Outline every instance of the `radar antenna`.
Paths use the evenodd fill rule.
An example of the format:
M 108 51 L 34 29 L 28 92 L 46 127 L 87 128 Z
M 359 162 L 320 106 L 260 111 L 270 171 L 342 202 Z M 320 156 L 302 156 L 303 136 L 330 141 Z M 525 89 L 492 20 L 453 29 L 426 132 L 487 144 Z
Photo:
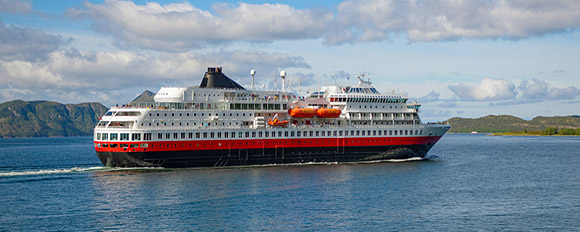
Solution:
M 359 85 L 363 84 L 370 85 L 373 83 L 370 81 L 370 77 L 366 78 L 369 80 L 365 82 L 364 77 L 368 74 L 363 72 L 363 73 L 360 74 L 356 76 L 359 80 Z

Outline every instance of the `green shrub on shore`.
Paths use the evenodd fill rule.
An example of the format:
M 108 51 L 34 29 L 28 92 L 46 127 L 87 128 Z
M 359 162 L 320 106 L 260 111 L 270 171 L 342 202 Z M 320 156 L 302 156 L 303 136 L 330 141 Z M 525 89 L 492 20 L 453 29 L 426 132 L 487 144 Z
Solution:
M 545 135 L 554 135 L 558 133 L 558 129 L 557 128 L 549 127 L 551 128 L 546 128 L 543 132 L 542 134 Z

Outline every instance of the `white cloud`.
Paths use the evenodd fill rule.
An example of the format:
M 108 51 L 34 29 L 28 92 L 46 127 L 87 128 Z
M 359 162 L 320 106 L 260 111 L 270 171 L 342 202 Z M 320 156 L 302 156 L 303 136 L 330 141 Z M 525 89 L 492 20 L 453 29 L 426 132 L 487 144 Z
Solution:
M 440 94 L 432 90 L 426 95 L 418 99 L 421 102 L 425 103 L 432 102 L 440 100 L 439 99 Z
M 30 61 L 46 59 L 49 53 L 57 50 L 62 46 L 70 42 L 70 39 L 66 40 L 61 35 L 54 35 L 41 30 L 26 28 L 15 26 L 7 26 L 2 22 L 0 20 L 0 61 L 15 60 L 21 60 Z
M 403 34 L 411 42 L 456 40 L 465 38 L 470 39 L 517 39 L 574 30 L 580 28 L 580 5 L 576 1 L 564 0 L 547 1 L 542 0 L 522 1 L 497 0 L 493 1 L 446 0 L 424 1 L 372 0 L 347 0 L 337 5 L 335 9 L 297 9 L 291 6 L 282 4 L 251 4 L 240 2 L 236 4 L 214 4 L 211 11 L 203 10 L 192 5 L 188 2 L 164 4 L 149 2 L 141 6 L 131 1 L 108 0 L 101 4 L 84 3 L 84 9 L 70 9 L 68 14 L 72 16 L 84 16 L 92 20 L 94 29 L 101 33 L 113 35 L 119 46 L 178 52 L 220 44 L 240 41 L 251 42 L 267 42 L 277 40 L 315 39 L 322 38 L 325 45 L 339 45 L 347 43 L 362 43 L 387 40 L 391 34 Z
M 31 5 L 28 1 L 10 0 L 0 0 L 0 12 L 11 13 L 18 13 L 22 14 L 29 13 L 31 10 Z
M 406 34 L 410 42 L 427 41 L 454 40 L 464 38 L 486 39 L 507 38 L 516 39 L 575 29 L 580 26 L 580 5 L 577 1 L 563 0 L 549 1 L 537 0 L 529 1 L 507 0 L 485 1 L 453 0 L 419 1 L 374 0 L 348 0 L 341 3 L 337 8 L 338 13 L 337 20 L 340 25 L 339 31 L 331 34 L 327 41 L 331 44 L 378 41 L 384 40 L 388 34 L 397 33 Z
M 106 103 L 123 103 L 131 99 L 134 94 L 150 87 L 153 91 L 162 86 L 185 86 L 198 85 L 207 66 L 224 66 L 224 72 L 229 76 L 237 80 L 249 76 L 249 70 L 253 68 L 259 71 L 260 75 L 268 76 L 274 75 L 282 68 L 309 68 L 308 64 L 300 57 L 292 57 L 284 54 L 255 51 L 222 51 L 203 54 L 181 53 L 169 53 L 158 55 L 137 54 L 125 51 L 111 52 L 80 52 L 73 49 L 56 51 L 49 54 L 49 59 L 42 61 L 18 61 L 0 62 L 0 88 L 4 94 L 0 94 L 1 101 L 9 100 L 18 98 L 31 100 L 35 97 L 52 96 L 52 100 L 75 101 L 69 97 L 74 95 L 76 100 L 89 99 Z M 251 78 L 241 79 L 240 83 L 248 83 Z M 113 96 L 124 96 L 126 100 L 120 99 Z M 67 98 L 66 93 L 71 93 Z M 26 94 L 31 92 L 35 94 Z
M 144 5 L 138 5 L 130 1 L 108 0 L 103 4 L 84 3 L 86 10 L 74 9 L 69 10 L 68 14 L 75 16 L 86 16 L 93 20 L 95 30 L 106 34 L 110 34 L 116 37 L 121 47 L 136 47 L 154 50 L 161 50 L 177 52 L 227 42 L 237 41 L 266 42 L 274 40 L 307 39 L 320 37 L 326 30 L 327 25 L 333 20 L 333 14 L 327 10 L 313 9 L 299 10 L 287 5 L 279 4 L 254 4 L 240 3 L 236 5 L 226 4 L 218 4 L 213 7 L 215 13 L 199 9 L 187 2 L 162 5 L 150 2 Z
M 574 99 L 580 96 L 580 89 L 574 86 L 568 86 L 570 87 L 562 88 L 551 88 L 547 97 L 549 99 Z
M 533 78 L 532 79 L 533 83 L 529 85 L 529 81 L 526 79 L 523 80 L 518 87 L 518 88 L 521 92 L 521 97 L 524 99 L 545 99 L 545 98 L 548 94 L 548 90 L 549 86 L 547 82 Z
M 474 86 L 469 86 L 462 83 L 455 85 L 449 85 L 449 89 L 454 92 L 457 97 L 462 100 L 473 101 L 490 101 L 501 100 L 514 99 L 516 95 L 515 85 L 511 81 L 503 79 L 493 79 L 486 77 L 480 81 L 480 83 Z

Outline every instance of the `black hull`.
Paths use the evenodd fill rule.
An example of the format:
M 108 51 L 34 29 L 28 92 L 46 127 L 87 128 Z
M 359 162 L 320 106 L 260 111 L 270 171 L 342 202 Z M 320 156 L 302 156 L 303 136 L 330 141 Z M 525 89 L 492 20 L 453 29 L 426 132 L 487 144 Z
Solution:
M 255 165 L 288 164 L 320 162 L 353 162 L 376 161 L 396 159 L 403 159 L 415 157 L 424 157 L 433 145 L 419 144 L 421 145 L 395 146 L 375 146 L 353 147 L 321 147 L 299 148 L 278 148 L 256 149 L 234 149 L 212 150 L 172 151 L 148 152 L 97 152 L 98 157 L 105 166 L 110 167 L 156 167 L 175 168 L 208 167 L 240 166 Z

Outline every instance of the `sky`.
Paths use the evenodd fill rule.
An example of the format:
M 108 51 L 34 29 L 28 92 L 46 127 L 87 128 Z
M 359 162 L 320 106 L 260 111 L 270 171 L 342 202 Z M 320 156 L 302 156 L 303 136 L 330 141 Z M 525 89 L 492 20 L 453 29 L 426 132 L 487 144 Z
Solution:
M 67 103 L 100 102 L 108 106 L 127 103 L 145 90 L 157 91 L 161 86 L 197 86 L 208 66 L 221 66 L 226 75 L 247 87 L 251 86 L 250 70 L 256 70 L 256 88 L 275 89 L 281 87 L 279 72 L 285 69 L 291 90 L 303 94 L 317 89 L 319 85 L 356 85 L 357 75 L 365 74 L 381 92 L 397 90 L 422 103 L 421 116 L 424 121 L 440 121 L 453 117 L 477 117 L 508 114 L 527 119 L 539 116 L 580 115 L 580 3 L 576 0 L 480 0 L 408 0 L 280 1 L 164 1 L 118 0 L 90 1 L 0 0 L 0 102 L 15 100 L 46 100 Z

